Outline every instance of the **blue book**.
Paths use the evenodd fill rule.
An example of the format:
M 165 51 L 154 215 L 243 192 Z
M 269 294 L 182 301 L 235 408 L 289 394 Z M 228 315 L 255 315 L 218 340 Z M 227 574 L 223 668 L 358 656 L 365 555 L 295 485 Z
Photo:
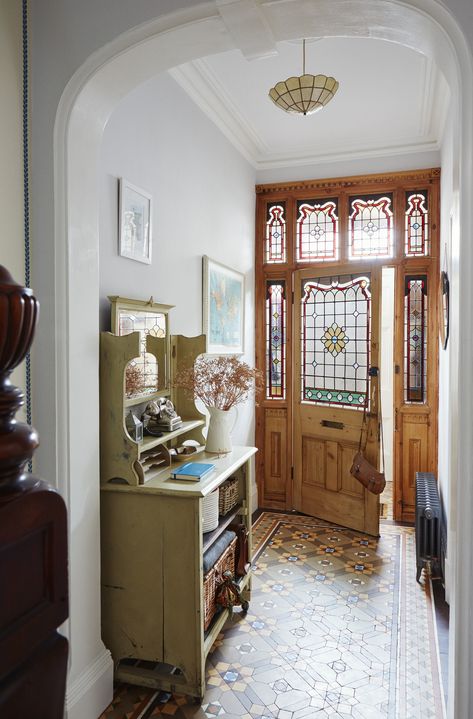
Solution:
M 215 468 L 214 464 L 201 463 L 197 462 L 188 462 L 172 471 L 171 472 L 171 476 L 173 479 L 198 481 L 206 476 Z

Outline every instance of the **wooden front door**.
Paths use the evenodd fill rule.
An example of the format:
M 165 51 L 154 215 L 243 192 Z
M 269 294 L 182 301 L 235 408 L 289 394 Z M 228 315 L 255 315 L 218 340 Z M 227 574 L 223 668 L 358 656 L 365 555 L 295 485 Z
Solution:
M 379 497 L 368 492 L 349 472 L 353 458 L 358 449 L 362 427 L 364 428 L 362 443 L 367 458 L 374 466 L 378 466 L 379 448 L 378 398 L 378 380 L 377 372 L 379 349 L 379 298 L 380 270 L 353 264 L 321 272 L 321 268 L 300 270 L 294 273 L 294 440 L 294 508 L 304 513 L 373 535 L 379 535 Z
M 371 364 L 377 366 L 377 320 L 376 274 L 383 266 L 395 270 L 394 308 L 393 405 L 394 428 L 386 428 L 394 437 L 393 518 L 413 522 L 415 514 L 415 472 L 437 472 L 438 360 L 437 293 L 439 270 L 439 168 L 425 170 L 261 185 L 257 186 L 256 251 L 256 364 L 265 374 L 265 392 L 256 410 L 258 499 L 260 507 L 288 510 L 296 509 L 323 517 L 376 534 L 378 523 L 375 513 L 376 498 L 364 495 L 345 470 L 358 443 L 357 434 L 363 415 L 354 405 L 329 401 L 327 397 L 303 397 L 303 389 L 331 389 L 317 364 L 302 375 L 301 305 L 303 279 L 326 281 L 329 276 L 351 275 L 371 271 Z M 370 379 L 370 432 L 376 437 L 377 380 Z M 352 348 L 345 338 L 345 346 L 326 354 L 335 371 Z M 368 451 L 375 460 L 377 448 L 370 438 Z M 335 373 L 337 388 L 348 376 Z M 322 388 L 309 383 L 323 378 Z M 329 331 L 333 318 L 323 331 Z

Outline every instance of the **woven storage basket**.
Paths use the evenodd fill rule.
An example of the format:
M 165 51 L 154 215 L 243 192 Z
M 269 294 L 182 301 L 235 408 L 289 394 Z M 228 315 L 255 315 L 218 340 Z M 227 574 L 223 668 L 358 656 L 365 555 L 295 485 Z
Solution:
M 204 630 L 207 630 L 217 610 L 215 599 L 216 590 L 219 578 L 226 571 L 230 571 L 234 576 L 235 570 L 235 557 L 236 553 L 237 537 L 235 537 L 216 562 L 214 566 L 207 573 L 204 577 L 203 585 L 204 589 Z
M 238 478 L 231 478 L 222 483 L 219 488 L 219 513 L 222 517 L 227 514 L 238 504 L 239 494 Z

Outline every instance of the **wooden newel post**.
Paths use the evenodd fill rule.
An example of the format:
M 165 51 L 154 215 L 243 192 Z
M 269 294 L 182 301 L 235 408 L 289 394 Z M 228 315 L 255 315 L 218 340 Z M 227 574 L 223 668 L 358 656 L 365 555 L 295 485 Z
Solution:
M 6 500 L 6 494 L 12 499 L 18 491 L 23 488 L 25 478 L 24 467 L 38 445 L 38 439 L 36 431 L 28 425 L 17 423 L 15 419 L 16 412 L 23 404 L 24 396 L 22 391 L 10 383 L 11 372 L 23 361 L 32 343 L 38 315 L 38 304 L 31 291 L 16 284 L 7 270 L 0 265 L 0 493 Z
M 10 383 L 10 374 L 23 360 L 31 346 L 38 316 L 38 304 L 31 291 L 17 284 L 5 268 L 0 265 L 0 716 L 5 719 L 33 716 L 37 719 L 63 719 L 68 646 L 67 640 L 56 631 L 68 616 L 67 544 L 67 519 L 65 505 L 59 494 L 45 482 L 25 472 L 25 466 L 38 444 L 37 432 L 28 425 L 16 421 L 15 416 L 24 399 L 23 392 Z

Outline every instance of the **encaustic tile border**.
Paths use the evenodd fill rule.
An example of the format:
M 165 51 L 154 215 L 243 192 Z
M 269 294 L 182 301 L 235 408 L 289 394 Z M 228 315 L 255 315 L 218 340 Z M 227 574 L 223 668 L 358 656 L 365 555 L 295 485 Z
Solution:
M 398 580 L 395 584 L 397 595 L 394 600 L 397 604 L 397 632 L 392 636 L 391 651 L 391 686 L 395 682 L 395 700 L 390 698 L 387 719 L 446 719 L 446 711 L 441 674 L 432 586 L 430 576 L 423 571 L 420 582 L 416 582 L 415 528 L 381 521 L 380 530 L 382 536 L 400 537 Z M 299 524 L 308 528 L 333 528 L 337 526 L 305 515 L 264 512 L 256 519 L 253 529 L 256 559 L 278 529 L 281 524 Z M 337 527 L 345 532 L 351 531 Z

